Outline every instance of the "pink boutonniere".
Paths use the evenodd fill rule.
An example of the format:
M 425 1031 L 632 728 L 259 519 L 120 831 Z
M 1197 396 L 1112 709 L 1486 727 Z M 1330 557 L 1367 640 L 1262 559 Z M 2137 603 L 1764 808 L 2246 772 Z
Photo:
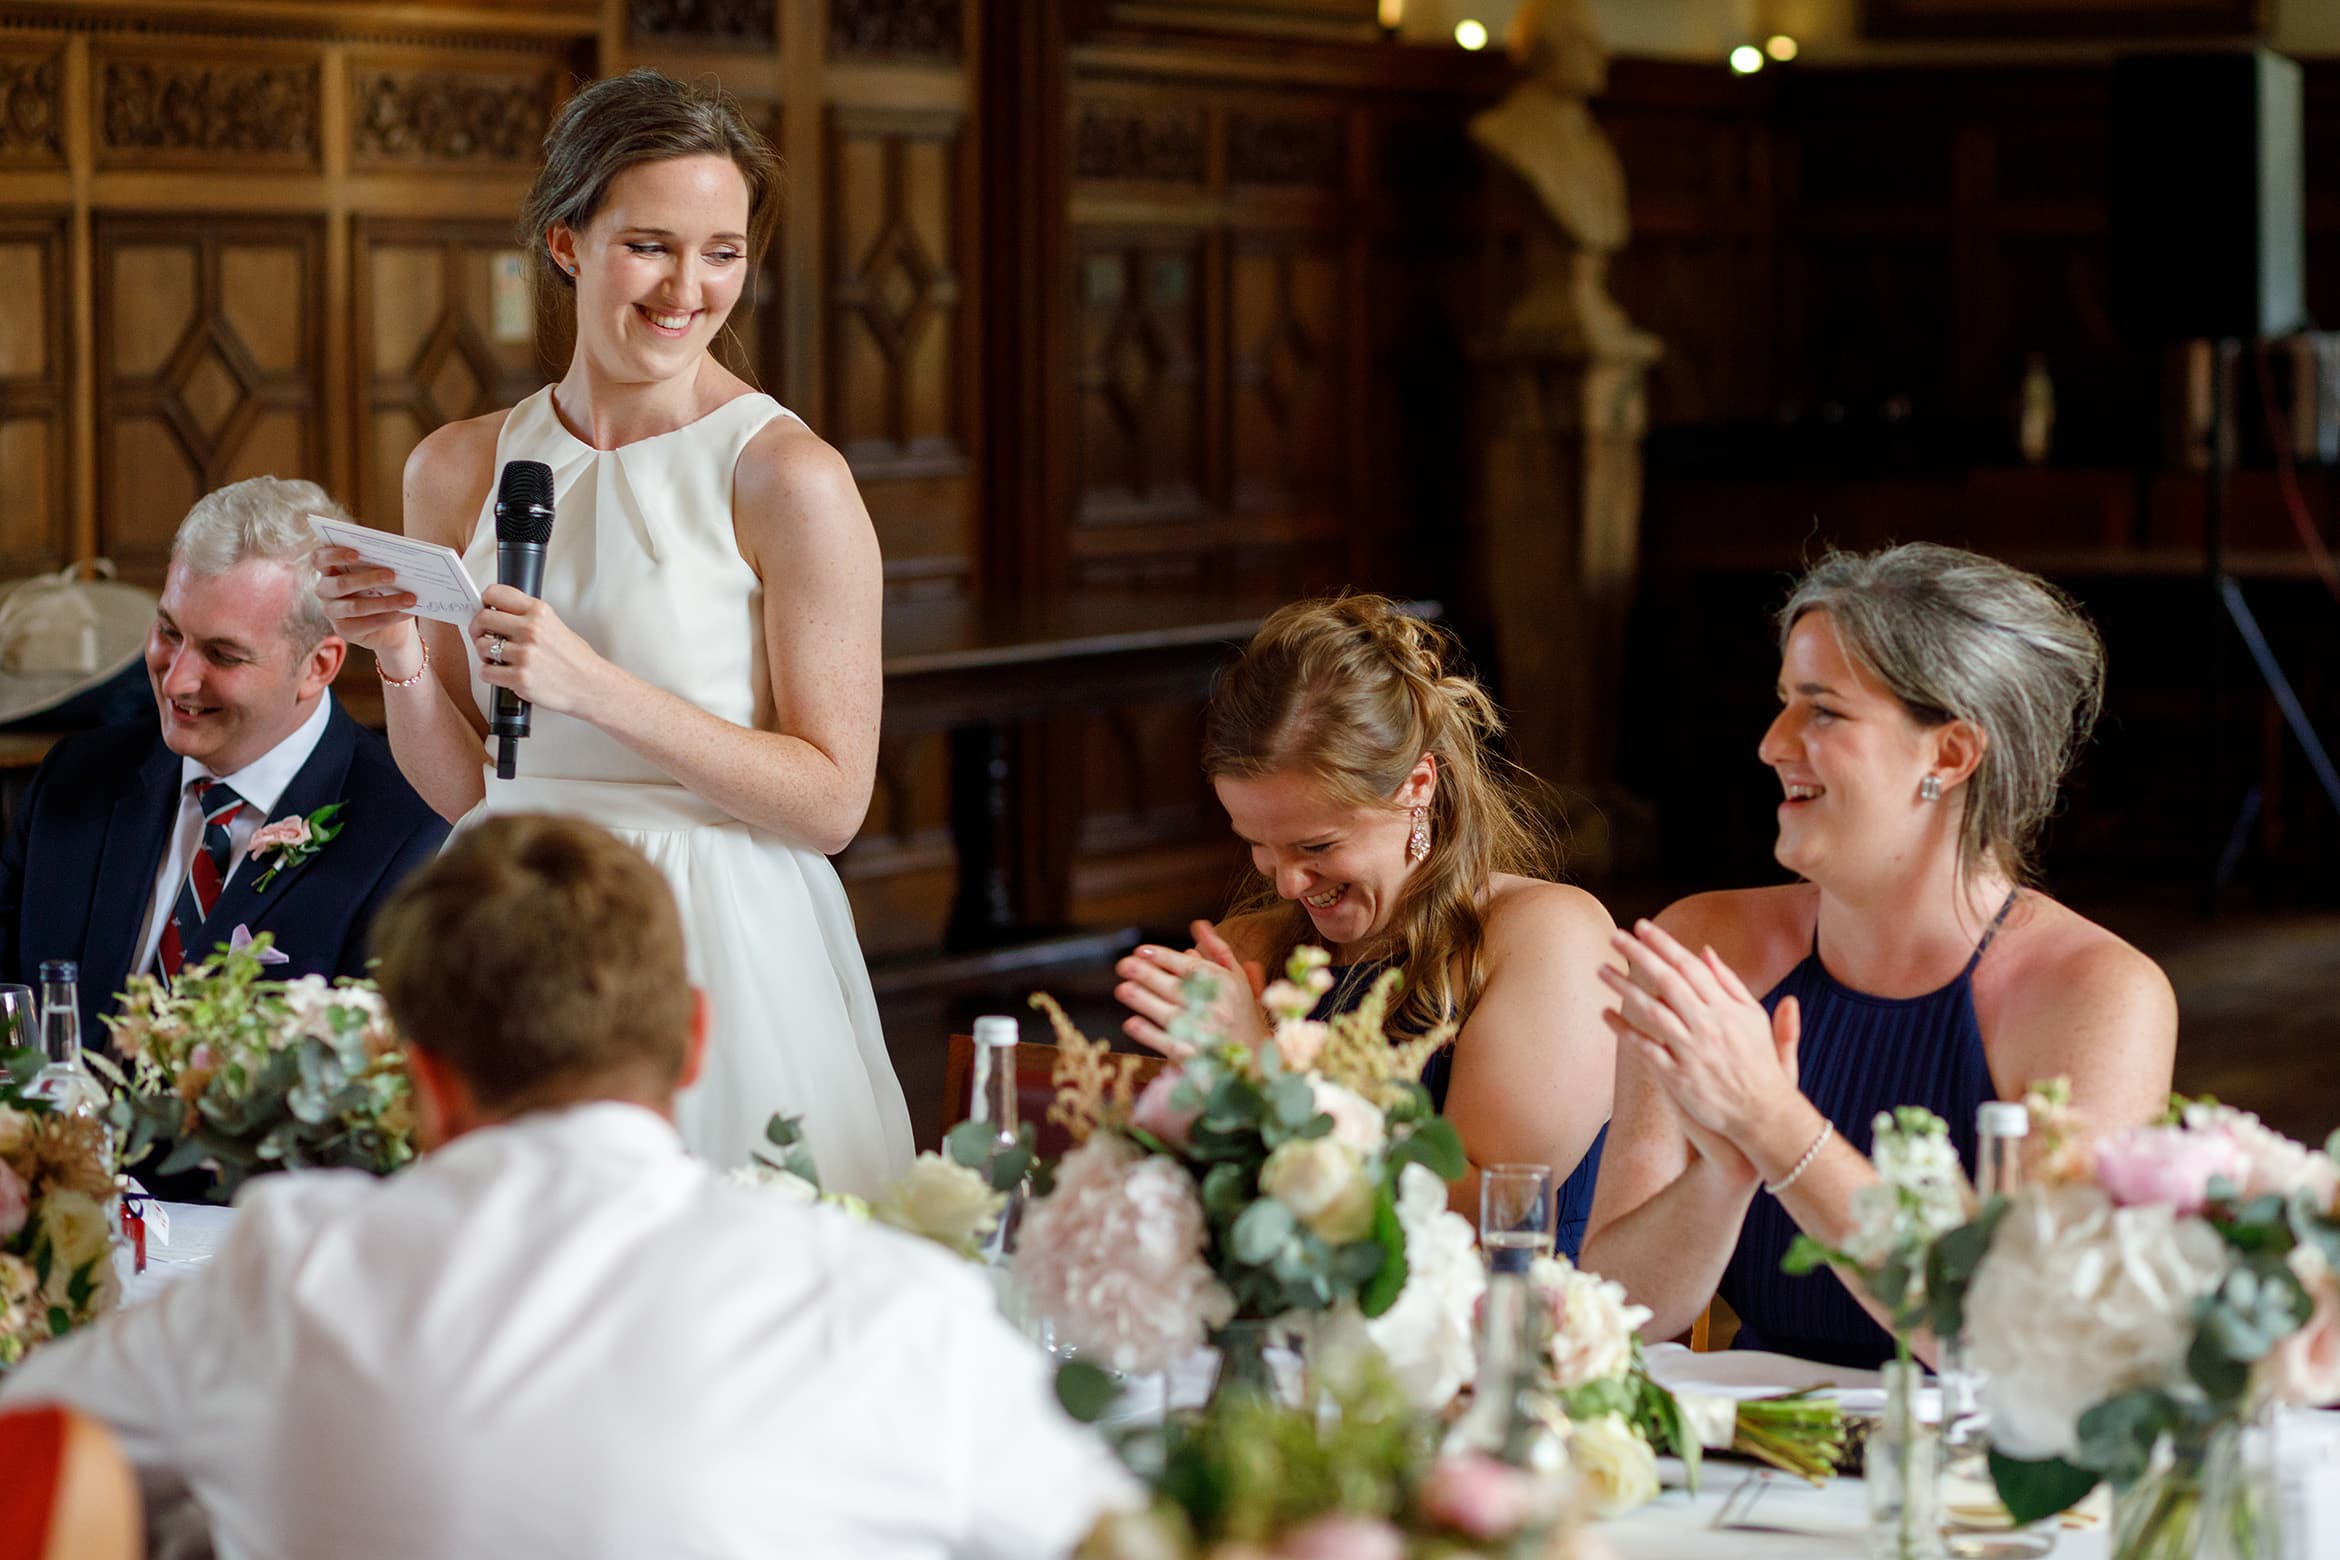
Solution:
M 264 891 L 279 871 L 306 862 L 337 836 L 343 826 L 337 817 L 345 804 L 336 801 L 304 817 L 295 816 L 268 822 L 255 832 L 248 847 L 248 856 L 256 861 L 265 854 L 275 858 L 253 884 L 255 891 Z

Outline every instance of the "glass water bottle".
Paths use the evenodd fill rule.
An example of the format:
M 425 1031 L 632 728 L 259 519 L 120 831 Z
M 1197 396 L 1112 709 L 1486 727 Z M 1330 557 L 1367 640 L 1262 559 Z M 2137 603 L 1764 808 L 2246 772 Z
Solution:
M 83 1060 L 79 1022 L 77 964 L 71 960 L 44 961 L 39 967 L 42 991 L 41 1025 L 46 1061 L 31 1090 L 62 1113 L 101 1118 L 109 1097 Z
M 1018 1026 L 1015 1018 L 995 1015 L 976 1018 L 974 1026 L 974 1071 L 970 1119 L 990 1126 L 990 1157 L 1017 1149 L 1019 1138 L 1017 1064 Z M 1016 1232 L 1028 1191 L 1028 1177 L 1010 1190 L 993 1232 L 985 1241 L 982 1255 L 987 1262 L 1000 1263 L 1014 1248 Z

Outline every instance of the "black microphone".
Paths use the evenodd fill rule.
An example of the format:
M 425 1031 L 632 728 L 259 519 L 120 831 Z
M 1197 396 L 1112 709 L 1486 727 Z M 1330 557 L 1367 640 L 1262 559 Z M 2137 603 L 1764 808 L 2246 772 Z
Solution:
M 554 482 L 549 466 L 537 460 L 508 461 L 501 472 L 495 504 L 499 584 L 511 586 L 531 597 L 540 596 L 545 550 L 554 520 Z M 516 774 L 517 740 L 530 735 L 531 705 L 509 689 L 498 687 L 493 694 L 491 728 L 497 739 L 497 776 L 509 780 Z

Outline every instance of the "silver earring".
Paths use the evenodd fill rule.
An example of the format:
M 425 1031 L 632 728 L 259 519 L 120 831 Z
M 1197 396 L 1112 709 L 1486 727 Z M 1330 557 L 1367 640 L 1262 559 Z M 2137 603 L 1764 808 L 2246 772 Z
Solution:
M 1430 840 L 1424 807 L 1417 806 L 1412 809 L 1412 822 L 1407 847 L 1408 862 L 1419 865 L 1427 856 L 1430 849 Z
M 1938 776 L 1930 773 L 1922 778 L 1919 788 L 1919 795 L 1922 800 L 1929 803 L 1939 800 L 1942 794 L 1942 785 Z

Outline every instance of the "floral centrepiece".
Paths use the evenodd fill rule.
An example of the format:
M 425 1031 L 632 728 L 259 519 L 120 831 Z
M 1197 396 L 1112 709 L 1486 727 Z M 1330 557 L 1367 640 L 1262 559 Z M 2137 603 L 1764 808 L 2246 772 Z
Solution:
M 2241 1478 L 2240 1431 L 2273 1403 L 2322 1404 L 2340 1399 L 2340 1139 L 2317 1152 L 2270 1131 L 2253 1116 L 2208 1102 L 2176 1102 L 2163 1122 L 2117 1134 L 2089 1148 L 2071 1134 L 2067 1092 L 2058 1084 L 2035 1090 L 2030 1103 L 2044 1150 L 2030 1184 L 1938 1239 L 1928 1260 L 1928 1316 L 1938 1333 L 1965 1331 L 1991 1425 L 1993 1481 L 2017 1522 L 2033 1521 L 2072 1506 L 2101 1481 L 2115 1487 L 2115 1560 L 2201 1555 L 2274 1556 L 2273 1504 Z
M 106 1019 L 120 1063 L 92 1053 L 90 1061 L 115 1087 L 109 1116 L 130 1164 L 159 1149 L 158 1175 L 209 1167 L 216 1171 L 223 1201 L 251 1174 L 280 1168 L 347 1167 L 386 1175 L 414 1158 L 411 1086 L 383 1002 L 370 982 L 305 977 L 283 982 L 263 975 L 273 940 L 265 932 L 186 968 L 167 986 L 145 975 L 131 978 L 120 1012 Z
M 103 1124 L 91 1117 L 56 1111 L 48 1100 L 26 1093 L 43 1066 L 43 1053 L 33 1048 L 0 1052 L 0 1374 L 19 1363 L 32 1348 L 98 1318 L 118 1305 L 120 1289 L 111 1259 L 112 1237 L 107 1210 L 116 1190 Z
M 777 1115 L 768 1122 L 766 1134 L 778 1157 L 760 1154 L 754 1163 L 727 1172 L 726 1178 L 738 1184 L 770 1189 L 803 1204 L 824 1206 L 856 1219 L 873 1221 L 933 1242 L 961 1258 L 974 1259 L 996 1226 L 1008 1198 L 977 1166 L 927 1150 L 873 1200 L 821 1190 L 819 1175 L 797 1117 Z
M 1435 1408 L 1450 1400 L 1471 1372 L 1470 1314 L 1484 1281 L 1468 1223 L 1445 1209 L 1444 1183 L 1465 1170 L 1459 1136 L 1433 1110 L 1418 1075 L 1452 1028 L 1392 1043 L 1382 1023 L 1401 976 L 1386 971 L 1356 1010 L 1324 1023 L 1305 1016 L 1330 983 L 1324 950 L 1304 947 L 1262 995 L 1272 1033 L 1256 1050 L 1230 1043 L 1207 1027 L 1219 976 L 1190 975 L 1170 1034 L 1193 1050 L 1138 1093 L 1131 1058 L 1081 1034 L 1050 999 L 1036 997 L 1059 1037 L 1058 1096 L 1049 1113 L 1077 1142 L 1057 1168 L 1054 1189 L 1026 1211 L 1014 1263 L 1029 1301 L 1073 1351 L 1123 1371 L 1164 1370 L 1234 1322 L 1304 1323 L 1324 1351 L 1363 1339 L 1380 1351 L 1419 1406 Z

